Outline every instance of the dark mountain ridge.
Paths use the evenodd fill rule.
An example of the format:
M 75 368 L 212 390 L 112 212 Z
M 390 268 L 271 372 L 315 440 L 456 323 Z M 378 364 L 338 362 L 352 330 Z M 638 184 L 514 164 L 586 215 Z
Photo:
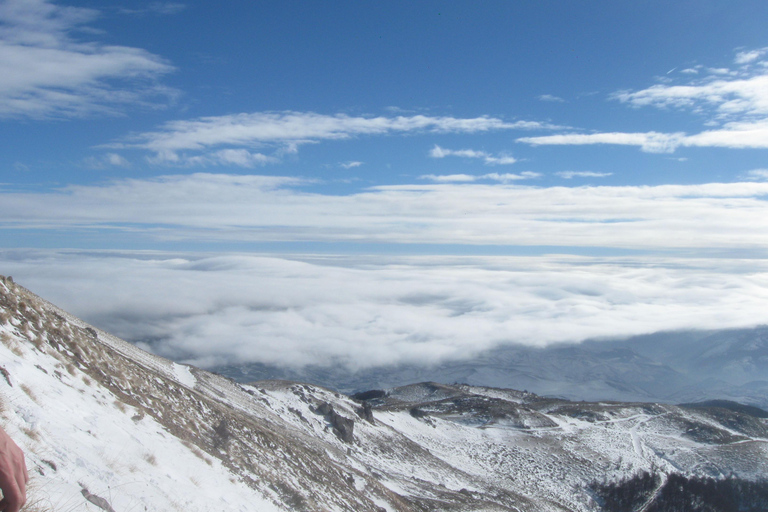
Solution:
M 665 332 L 623 339 L 586 341 L 579 344 L 557 345 L 541 348 L 509 345 L 493 349 L 471 359 L 445 362 L 440 365 L 429 367 L 412 365 L 380 366 L 354 372 L 339 365 L 331 367 L 316 366 L 289 368 L 257 364 L 233 365 L 214 368 L 217 372 L 241 382 L 269 378 L 285 378 L 319 384 L 348 393 L 377 388 L 389 388 L 420 381 L 432 381 L 444 383 L 462 382 L 475 385 L 529 390 L 537 394 L 579 400 L 655 401 L 669 403 L 693 402 L 711 399 L 722 399 L 768 408 L 768 327 L 714 331 Z

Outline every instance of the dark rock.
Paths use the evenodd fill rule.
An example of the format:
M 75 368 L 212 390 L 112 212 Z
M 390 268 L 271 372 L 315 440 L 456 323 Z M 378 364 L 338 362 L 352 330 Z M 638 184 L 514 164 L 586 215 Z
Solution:
M 327 416 L 334 412 L 333 406 L 329 403 L 323 402 L 322 404 L 318 406 L 315 410 L 316 413 L 320 415 Z
M 353 430 L 354 428 L 354 420 L 344 417 L 334 412 L 333 413 L 330 418 L 331 423 L 337 436 L 343 441 L 350 444 L 354 442 Z
M 314 411 L 315 413 L 323 415 L 333 428 L 334 434 L 344 442 L 350 444 L 354 442 L 353 429 L 354 431 L 354 420 L 340 415 L 335 411 L 332 405 L 326 402 L 322 402 Z
M 741 404 L 733 401 L 725 400 L 711 400 L 701 402 L 680 404 L 681 407 L 697 409 L 707 409 L 716 408 L 725 409 L 739 413 L 763 419 L 768 417 L 768 412 L 760 408 L 748 405 Z
M 352 394 L 352 398 L 363 401 L 374 399 L 383 398 L 386 396 L 386 392 L 382 390 L 370 390 L 368 391 L 360 392 L 353 395 Z
M 213 443 L 214 448 L 219 449 L 225 448 L 229 442 L 231 435 L 226 419 L 222 419 L 216 427 L 214 428 Z
M 370 424 L 375 425 L 375 421 L 373 415 L 371 404 L 367 402 L 364 402 L 362 407 L 357 411 L 359 416 L 363 419 L 369 422 Z
M 0 373 L 3 376 L 10 387 L 13 387 L 13 384 L 11 383 L 10 374 L 6 368 L 2 366 L 0 366 Z
M 107 512 L 115 512 L 115 511 L 108 501 L 104 498 L 91 493 L 89 491 L 87 488 L 83 487 L 81 490 L 82 495 L 84 496 L 86 500 L 93 504 L 97 507 Z

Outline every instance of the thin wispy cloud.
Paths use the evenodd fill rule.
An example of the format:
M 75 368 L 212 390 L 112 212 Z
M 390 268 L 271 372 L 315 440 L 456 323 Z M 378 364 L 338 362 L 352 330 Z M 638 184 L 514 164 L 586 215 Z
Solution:
M 614 173 L 610 173 L 587 171 L 563 171 L 555 173 L 555 174 L 565 179 L 569 179 L 582 177 L 589 178 L 599 178 L 611 176 Z
M 518 138 L 517 141 L 535 146 L 550 145 L 591 145 L 604 144 L 638 146 L 645 152 L 656 153 L 672 153 L 689 138 L 683 133 L 676 133 L 672 134 L 652 132 L 644 133 L 629 133 L 615 132 L 613 133 L 603 133 L 581 134 L 575 133 L 533 137 Z
M 146 15 L 150 14 L 159 15 L 172 15 L 177 14 L 183 11 L 187 8 L 186 4 L 175 2 L 151 2 L 146 7 L 140 8 L 119 8 L 118 12 L 122 14 L 141 15 Z
M 349 169 L 359 167 L 364 164 L 362 163 L 364 162 L 356 161 L 348 161 L 350 162 L 341 163 L 340 166 L 345 169 Z
M 754 169 L 744 173 L 744 178 L 752 180 L 768 180 L 768 169 Z
M 719 147 L 739 149 L 748 148 L 768 148 L 768 61 L 763 60 L 768 48 L 737 53 L 735 60 L 736 68 L 690 68 L 682 71 L 688 75 L 697 74 L 685 84 L 659 84 L 637 91 L 621 91 L 614 94 L 612 98 L 635 108 L 650 107 L 688 111 L 704 118 L 707 125 L 718 127 L 695 134 L 654 132 L 624 133 L 620 132 L 594 133 L 567 133 L 535 137 L 524 137 L 516 140 L 535 146 L 550 145 L 583 145 L 606 144 L 638 146 L 645 152 L 658 153 L 671 153 L 681 147 Z
M 124 141 L 116 142 L 107 146 L 116 149 L 143 149 L 153 153 L 152 163 L 184 164 L 195 163 L 198 156 L 204 161 L 209 153 L 221 148 L 238 149 L 268 146 L 280 151 L 286 147 L 295 152 L 299 145 L 326 140 L 339 140 L 362 136 L 428 133 L 477 133 L 501 130 L 532 129 L 546 129 L 548 125 L 525 121 L 507 122 L 501 119 L 485 116 L 473 118 L 433 117 L 421 115 L 386 117 L 355 117 L 344 114 L 328 115 L 306 112 L 264 112 L 219 116 L 168 122 L 155 131 L 135 135 Z
M 671 133 L 648 132 L 644 133 L 624 133 L 620 132 L 606 133 L 580 134 L 574 133 L 535 137 L 524 137 L 516 140 L 534 146 L 559 145 L 595 145 L 602 144 L 636 146 L 646 153 L 672 153 L 681 147 L 719 147 L 737 149 L 763 149 L 768 148 L 768 120 L 759 122 L 727 123 L 722 129 L 705 131 L 695 135 L 687 135 L 681 132 Z
M 617 93 L 614 97 L 620 101 L 636 107 L 652 106 L 659 108 L 676 108 L 690 110 L 697 113 L 712 113 L 715 119 L 731 119 L 744 120 L 745 117 L 755 117 L 762 119 L 768 112 L 768 74 L 759 74 L 755 76 L 735 79 L 718 79 L 683 85 L 656 85 L 642 91 Z
M 557 96 L 552 95 L 548 94 L 545 94 L 538 96 L 538 99 L 542 101 L 549 102 L 562 103 L 566 101 L 564 99 Z
M 30 118 L 75 117 L 97 114 L 115 114 L 127 106 L 157 106 L 165 103 L 176 95 L 175 91 L 158 83 L 157 79 L 175 69 L 159 56 L 138 48 L 102 44 L 96 41 L 83 41 L 75 38 L 74 33 L 83 29 L 99 15 L 96 11 L 89 9 L 57 6 L 43 0 L 6 0 L 0 4 L 0 117 L 26 117 Z
M 480 178 L 478 176 L 466 174 L 461 174 L 439 175 L 430 174 L 420 176 L 420 180 L 421 179 L 427 180 L 439 183 L 467 183 L 476 181 Z
M 513 157 L 507 154 L 493 155 L 487 152 L 469 149 L 454 150 L 443 148 L 436 144 L 429 152 L 430 157 L 435 158 L 443 158 L 452 156 L 464 158 L 476 159 L 480 159 L 487 165 L 510 165 L 518 161 Z
M 665 330 L 746 327 L 768 322 L 768 268 L 763 260 L 709 260 L 700 258 L 477 257 L 311 257 L 290 259 L 276 256 L 139 253 L 43 251 L 0 251 L 0 266 L 18 282 L 98 326 L 173 359 L 204 366 L 255 362 L 293 366 L 332 364 L 357 369 L 386 364 L 430 364 L 473 356 L 484 350 L 507 344 L 541 346 L 556 342 L 575 342 L 594 337 L 619 337 Z
M 203 166 L 207 167 L 221 165 L 229 166 L 250 167 L 260 166 L 279 162 L 278 158 L 273 156 L 269 156 L 262 153 L 250 151 L 246 149 L 238 149 L 231 148 L 214 151 L 203 155 L 197 155 L 183 158 L 179 158 L 178 155 L 173 155 L 172 162 L 190 166 Z M 165 158 L 150 158 L 149 161 L 155 163 L 169 163 Z
M 735 57 L 734 62 L 739 65 L 749 64 L 754 62 L 764 56 L 768 52 L 768 48 L 762 48 L 760 49 L 752 50 L 740 52 Z
M 89 168 L 96 169 L 104 169 L 112 167 L 128 167 L 131 165 L 129 161 L 122 156 L 115 153 L 107 153 L 97 157 L 89 157 L 84 160 L 84 165 Z
M 446 175 L 435 175 L 433 174 L 420 176 L 420 179 L 427 180 L 438 183 L 458 183 L 462 182 L 466 183 L 487 180 L 503 183 L 508 183 L 516 181 L 538 178 L 542 174 L 526 171 L 517 174 L 511 173 L 489 173 L 481 175 L 456 174 Z
M 378 186 L 345 196 L 304 191 L 303 186 L 310 182 L 298 178 L 212 174 L 195 174 L 120 180 L 102 185 L 77 185 L 48 192 L 28 193 L 0 192 L 0 227 L 19 229 L 87 229 L 110 230 L 143 240 L 236 241 L 293 241 L 521 245 L 631 248 L 650 250 L 665 250 L 677 248 L 764 249 L 768 244 L 768 182 L 754 182 L 693 185 L 586 187 L 535 187 L 505 184 L 471 183 L 479 178 L 461 174 L 432 184 Z M 481 178 L 496 181 L 515 181 L 516 175 L 490 174 Z

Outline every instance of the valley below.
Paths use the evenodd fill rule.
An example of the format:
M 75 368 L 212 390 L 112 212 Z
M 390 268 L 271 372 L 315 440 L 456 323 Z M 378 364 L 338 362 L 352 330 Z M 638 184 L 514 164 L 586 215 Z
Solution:
M 664 401 L 642 399 L 662 391 L 656 375 L 686 374 L 682 367 L 652 365 L 652 342 L 643 345 L 649 353 L 612 348 L 612 357 L 636 368 L 655 368 L 657 373 L 647 374 L 647 386 L 628 387 L 598 376 L 611 368 L 606 355 L 589 344 L 572 350 L 603 354 L 603 365 L 583 365 L 592 377 L 570 391 L 573 396 L 583 392 L 591 381 L 604 383 L 581 396 L 590 399 L 608 389 L 617 392 L 586 403 L 564 393 L 537 393 L 534 384 L 519 391 L 498 386 L 505 364 L 533 370 L 540 363 L 509 351 L 486 368 L 486 383 L 465 379 L 467 372 L 443 370 L 443 379 L 415 379 L 406 384 L 386 379 L 406 379 L 408 371 L 388 376 L 383 371 L 366 380 L 331 387 L 282 379 L 257 379 L 242 368 L 236 380 L 155 356 L 88 324 L 31 293 L 8 278 L 0 279 L 0 418 L 5 429 L 25 451 L 31 478 L 29 510 L 185 511 L 210 510 L 255 511 L 553 511 L 674 510 L 668 489 L 686 488 L 686 499 L 701 506 L 695 510 L 724 510 L 698 490 L 724 484 L 740 490 L 744 503 L 730 503 L 742 510 L 764 510 L 768 454 L 768 416 L 750 396 L 736 404 L 732 392 L 706 394 L 702 385 L 687 394 L 672 390 Z M 566 361 L 579 361 L 578 354 L 563 354 L 548 366 L 548 378 L 529 374 L 531 384 L 579 379 L 561 369 Z M 689 333 L 701 348 L 699 362 L 724 358 L 713 351 L 725 343 Z M 731 336 L 731 354 L 761 345 L 765 331 L 758 329 L 758 343 Z M 740 385 L 757 382 L 745 369 Z M 612 372 L 638 380 L 620 365 Z

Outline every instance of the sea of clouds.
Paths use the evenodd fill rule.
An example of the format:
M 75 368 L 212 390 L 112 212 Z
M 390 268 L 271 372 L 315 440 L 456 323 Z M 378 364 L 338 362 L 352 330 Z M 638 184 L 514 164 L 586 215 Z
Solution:
M 768 261 L 757 259 L 554 256 L 286 256 L 243 254 L 176 254 L 153 252 L 99 252 L 51 250 L 0 250 L 0 270 L 27 288 L 93 324 L 162 355 L 201 366 L 257 362 L 297 367 L 309 364 L 341 364 L 353 370 L 383 364 L 413 363 L 425 365 L 471 357 L 486 349 L 506 344 L 545 345 L 556 342 L 577 342 L 594 337 L 619 337 L 664 330 L 745 327 L 768 323 Z

